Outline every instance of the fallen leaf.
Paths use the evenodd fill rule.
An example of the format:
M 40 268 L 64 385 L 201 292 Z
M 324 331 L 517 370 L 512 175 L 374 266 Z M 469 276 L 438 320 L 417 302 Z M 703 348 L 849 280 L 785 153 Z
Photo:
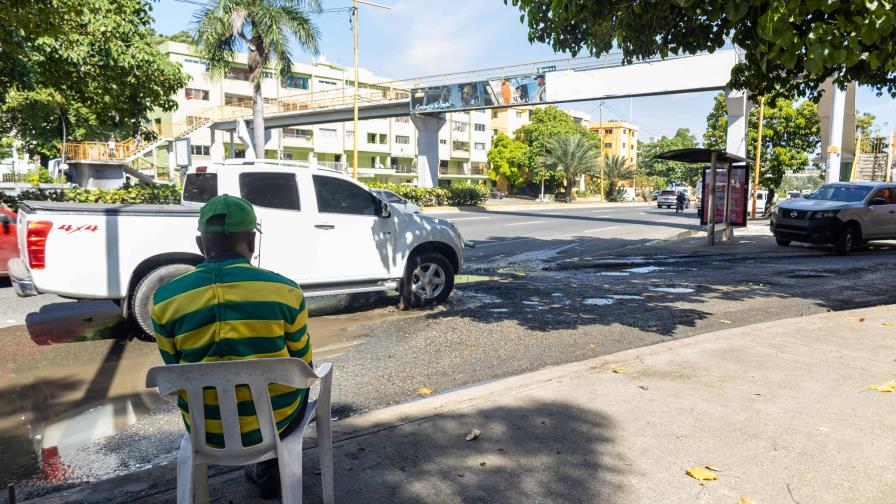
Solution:
M 595 344 L 589 344 L 589 346 L 592 350 L 593 349 L 597 348 L 597 345 Z
M 690 468 L 686 470 L 686 474 L 697 480 L 717 480 L 718 478 L 713 472 L 701 467 L 695 468 Z
M 612 372 L 617 374 L 621 374 L 625 372 L 625 368 L 623 367 L 619 367 L 612 369 Z
M 479 438 L 481 434 L 479 430 L 475 429 L 474 429 L 467 433 L 466 438 L 465 436 L 466 441 L 471 441 Z
M 726 324 L 730 324 L 731 322 L 731 321 L 723 319 L 719 321 L 721 322 L 720 323 Z
M 738 504 L 758 504 L 757 502 L 753 500 L 746 497 L 742 496 L 738 502 Z
M 648 387 L 644 385 L 640 385 L 639 388 L 641 388 L 643 390 L 648 390 Z
M 485 465 L 486 467 L 486 462 L 482 461 L 484 462 L 480 462 L 480 466 L 484 467 Z
M 433 390 L 427 387 L 418 387 L 416 390 L 417 394 L 428 395 L 432 394 Z
M 889 322 L 883 322 L 882 325 L 886 327 L 893 327 L 893 323 Z
M 861 323 L 865 321 L 865 317 L 860 317 L 857 321 Z
M 868 390 L 874 390 L 880 392 L 892 392 L 896 391 L 896 380 L 892 380 L 884 384 L 878 385 L 871 385 Z
M 717 467 L 709 465 L 706 465 L 705 468 L 712 471 L 716 472 L 720 472 L 720 468 L 719 470 Z
M 820 431 L 825 432 L 829 431 L 829 429 L 824 427 L 817 427 L 817 430 Z

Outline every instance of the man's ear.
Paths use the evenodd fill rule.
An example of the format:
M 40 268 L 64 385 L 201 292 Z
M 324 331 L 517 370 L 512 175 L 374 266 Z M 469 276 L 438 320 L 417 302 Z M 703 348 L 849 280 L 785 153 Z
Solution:
M 197 235 L 195 239 L 196 241 L 197 246 L 200 252 L 203 256 L 205 256 L 205 252 L 201 235 Z

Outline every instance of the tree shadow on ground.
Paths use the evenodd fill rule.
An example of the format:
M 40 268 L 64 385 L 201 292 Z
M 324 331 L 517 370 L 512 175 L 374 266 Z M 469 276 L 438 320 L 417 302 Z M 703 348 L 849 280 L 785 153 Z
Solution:
M 519 406 L 502 405 L 440 415 L 386 429 L 375 434 L 337 442 L 335 446 L 336 501 L 346 503 L 391 502 L 413 503 L 448 502 L 483 503 L 540 502 L 591 503 L 608 501 L 624 492 L 624 463 L 614 452 L 614 427 L 612 419 L 593 409 L 558 401 L 542 400 Z M 304 454 L 304 502 L 321 502 L 320 476 L 313 473 L 319 465 L 316 449 Z M 482 432 L 475 441 L 465 441 L 465 435 L 474 428 Z

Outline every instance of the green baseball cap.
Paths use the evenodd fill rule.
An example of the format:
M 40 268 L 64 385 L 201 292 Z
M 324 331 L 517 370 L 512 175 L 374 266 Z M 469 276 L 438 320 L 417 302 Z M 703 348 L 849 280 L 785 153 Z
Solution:
M 243 232 L 256 230 L 260 232 L 260 228 L 257 223 L 257 219 L 252 205 L 247 201 L 239 197 L 223 194 L 211 199 L 201 207 L 198 227 L 198 231 L 206 233 L 222 233 Z M 208 225 L 208 220 L 217 215 L 224 215 L 224 225 Z

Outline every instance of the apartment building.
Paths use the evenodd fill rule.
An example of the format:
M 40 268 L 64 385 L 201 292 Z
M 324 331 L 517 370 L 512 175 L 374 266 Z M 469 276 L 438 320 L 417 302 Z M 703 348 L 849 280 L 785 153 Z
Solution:
M 637 156 L 638 126 L 627 122 L 612 120 L 611 121 L 592 123 L 589 125 L 589 129 L 598 135 L 602 155 L 616 155 L 625 157 L 634 166 L 636 166 L 637 160 Z
M 409 117 L 360 121 L 356 133 L 351 122 L 322 124 L 268 130 L 268 140 L 265 145 L 265 158 L 307 160 L 336 169 L 351 172 L 354 136 L 358 135 L 358 178 L 382 182 L 416 184 L 417 131 Z M 191 45 L 168 41 L 158 47 L 171 60 L 180 64 L 190 78 L 189 84 L 175 96 L 178 106 L 174 112 L 157 111 L 149 117 L 159 131 L 172 131 L 175 124 L 200 124 L 213 108 L 224 106 L 251 108 L 252 91 L 248 76 L 247 54 L 237 54 L 230 71 L 223 79 L 212 79 L 207 75 L 205 63 L 198 58 Z M 440 185 L 488 184 L 486 163 L 492 128 L 489 111 L 446 113 L 446 123 L 439 135 Z M 342 89 L 351 94 L 353 70 L 321 59 L 310 64 L 294 62 L 292 76 L 283 80 L 273 69 L 264 72 L 262 91 L 266 101 L 313 93 Z M 200 128 L 190 134 L 194 165 L 210 161 L 214 144 L 209 128 Z M 390 81 L 361 68 L 358 80 L 361 86 Z M 167 165 L 167 151 L 157 148 L 146 160 L 162 166 Z M 236 142 L 233 151 L 235 157 L 244 157 L 246 146 Z M 226 157 L 230 152 L 217 152 L 216 156 Z

